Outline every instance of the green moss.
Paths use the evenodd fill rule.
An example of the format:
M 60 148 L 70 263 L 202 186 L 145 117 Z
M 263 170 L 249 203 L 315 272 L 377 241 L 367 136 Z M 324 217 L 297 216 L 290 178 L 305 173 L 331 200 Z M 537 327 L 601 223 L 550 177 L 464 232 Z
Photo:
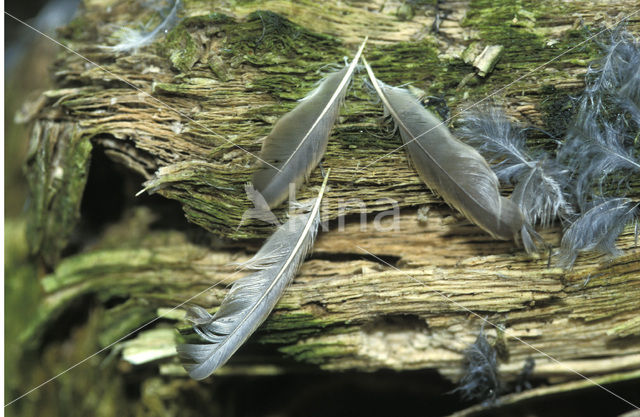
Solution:
M 543 17 L 561 12 L 568 14 L 568 10 L 558 10 L 558 5 L 554 6 L 554 10 L 547 10 L 539 2 L 514 0 L 503 2 L 493 2 L 489 0 L 475 0 L 470 3 L 468 12 L 463 22 L 463 26 L 471 27 L 479 32 L 478 39 L 485 45 L 502 45 L 504 49 L 504 54 L 498 63 L 491 77 L 493 87 L 504 79 L 505 83 L 512 81 L 520 72 L 525 73 L 538 65 L 545 64 L 553 60 L 552 67 L 557 70 L 568 64 L 574 59 L 586 59 L 589 55 L 585 56 L 583 48 L 576 48 L 568 50 L 586 38 L 577 31 L 571 30 L 564 33 L 560 39 L 552 39 L 556 44 L 549 44 L 550 40 L 536 26 L 537 21 Z M 560 60 L 555 60 L 561 51 L 568 51 Z M 538 77 L 547 70 L 542 68 L 536 72 Z M 472 91 L 474 95 L 478 93 L 485 93 L 484 89 Z
M 153 94 L 165 94 L 176 95 L 195 98 L 200 98 L 200 95 L 196 93 L 192 93 L 193 87 L 191 84 L 183 83 L 153 83 Z
M 218 80 L 225 82 L 229 80 L 230 74 L 230 69 L 222 59 L 218 56 L 213 56 L 208 59 L 207 64 L 209 68 Z
M 141 305 L 138 300 L 129 299 L 128 301 L 108 310 L 108 313 L 105 318 L 101 323 L 102 330 L 97 338 L 100 346 L 104 347 L 109 345 L 137 329 L 142 325 L 148 323 L 152 320 L 157 317 L 154 311 L 147 305 Z
M 386 45 L 371 51 L 367 55 L 367 59 L 375 71 L 378 78 L 387 83 L 392 85 L 403 84 L 409 82 L 432 81 L 438 79 L 444 73 L 448 71 L 445 65 L 439 60 L 438 56 L 439 52 L 436 44 L 428 38 L 419 42 L 401 42 L 391 45 Z
M 214 12 L 204 15 L 190 17 L 186 18 L 182 21 L 184 26 L 196 28 L 200 27 L 204 27 L 214 25 L 224 25 L 235 24 L 236 22 L 234 18 L 225 14 L 216 12 Z
M 329 63 L 339 62 L 346 52 L 334 38 L 310 31 L 273 12 L 267 11 L 255 11 L 243 21 L 237 22 L 225 15 L 213 14 L 188 18 L 184 20 L 168 34 L 163 46 L 163 52 L 171 61 L 176 69 L 182 72 L 188 72 L 199 60 L 203 52 L 189 32 L 205 28 L 205 32 L 219 31 L 225 33 L 225 41 L 215 57 L 209 57 L 206 63 L 219 80 L 227 80 L 232 70 L 243 64 L 250 64 L 261 68 L 261 74 L 270 74 L 253 81 L 250 88 L 266 92 L 288 99 L 299 99 L 312 89 L 319 78 L 315 71 Z M 155 90 L 178 94 L 188 94 L 189 85 L 163 83 L 155 86 Z
M 268 56 L 270 52 L 278 51 L 277 55 L 288 57 L 295 55 L 320 55 L 329 47 L 336 47 L 339 43 L 332 37 L 310 31 L 290 21 L 277 13 L 259 10 L 252 13 L 248 16 L 245 23 L 240 25 L 231 38 L 229 44 L 236 55 L 241 51 L 245 54 L 253 55 L 254 63 L 268 65 L 273 55 Z
M 480 32 L 479 38 L 483 43 L 501 45 L 505 47 L 505 55 L 497 66 L 511 70 L 518 69 L 531 70 L 532 63 L 546 64 L 553 60 L 552 66 L 557 69 L 569 64 L 574 60 L 589 60 L 594 54 L 593 43 L 579 44 L 587 39 L 586 33 L 582 30 L 568 30 L 561 34 L 560 38 L 549 39 L 542 30 L 537 28 L 535 24 L 537 19 L 559 13 L 570 13 L 569 6 L 561 6 L 555 5 L 553 10 L 546 9 L 537 2 L 517 0 L 497 3 L 486 0 L 474 0 L 470 5 L 470 10 L 462 24 L 472 27 Z M 523 20 L 532 24 L 521 24 Z M 511 73 L 507 75 L 512 78 L 515 74 Z M 567 52 L 561 56 L 557 59 L 561 52 Z M 537 71 L 544 73 L 544 69 Z
M 313 88 L 314 83 L 313 80 L 306 80 L 299 76 L 294 76 L 283 74 L 277 74 L 275 75 L 262 77 L 254 81 L 249 87 L 252 90 L 261 91 L 265 91 L 281 99 L 292 100 L 291 104 L 287 107 L 280 106 L 280 110 L 281 115 L 292 109 L 296 104 L 293 100 L 298 100 L 306 96 Z M 316 77 L 316 82 L 320 79 Z
M 335 323 L 317 317 L 312 314 L 298 311 L 296 312 L 286 312 L 280 311 L 271 316 L 261 327 L 259 333 L 259 341 L 262 343 L 275 343 L 280 344 L 295 343 L 303 337 L 316 333 Z
M 349 346 L 341 343 L 299 343 L 299 344 L 280 347 L 279 351 L 291 356 L 298 361 L 314 364 L 321 364 L 326 363 L 329 358 L 338 358 L 343 357 L 349 354 Z
M 158 189 L 158 193 L 166 197 L 183 203 L 183 209 L 188 220 L 218 234 L 220 230 L 229 230 L 229 225 L 239 225 L 245 210 L 252 207 L 248 199 L 243 198 L 239 199 L 239 195 L 244 196 L 243 184 L 250 181 L 251 168 L 239 167 L 232 172 L 227 169 L 197 162 L 188 161 L 170 166 L 171 170 L 166 170 L 159 176 L 147 183 L 147 189 Z M 267 235 L 273 231 L 273 226 L 265 223 L 250 222 L 230 230 L 230 237 L 240 239 Z M 284 208 L 274 211 L 277 216 L 281 216 Z M 222 149 L 213 152 L 220 152 L 233 145 L 224 145 Z M 243 178 L 242 182 L 237 180 Z
M 210 14 L 185 18 L 172 30 L 169 32 L 161 46 L 162 53 L 170 59 L 175 69 L 181 72 L 188 72 L 200 59 L 204 51 L 198 43 L 192 38 L 191 33 L 205 28 L 207 33 L 224 32 L 236 26 L 235 21 L 232 17 L 219 13 L 210 13 Z
M 218 32 L 224 32 L 236 26 L 235 21 L 232 17 L 219 13 L 210 13 L 210 14 L 185 18 L 174 28 L 168 33 L 164 41 L 160 46 L 162 53 L 169 58 L 175 69 L 183 73 L 188 72 L 200 59 L 203 55 L 204 51 L 200 44 L 191 36 L 191 32 L 201 30 L 206 28 L 205 32 L 212 34 Z
M 165 54 L 171 61 L 173 65 L 179 72 L 188 72 L 200 58 L 202 52 L 199 46 L 192 37 L 188 31 L 184 21 L 179 24 L 167 35 L 163 48 Z
M 535 22 L 537 17 L 544 13 L 540 3 L 534 0 L 510 0 L 497 2 L 488 0 L 474 0 L 470 2 L 468 11 L 463 21 L 463 25 L 481 27 L 486 29 L 509 26 L 516 27 L 529 26 L 529 22 Z
M 87 17 L 81 15 L 76 17 L 65 26 L 58 28 L 57 31 L 64 40 L 73 40 L 74 42 L 83 41 L 91 41 L 95 39 L 96 31 L 94 22 Z
M 19 375 L 19 360 L 23 353 L 25 346 L 21 343 L 9 341 L 18 341 L 22 331 L 37 315 L 37 307 L 41 301 L 41 291 L 38 279 L 38 269 L 30 258 L 26 237 L 26 225 L 24 220 L 6 219 L 4 226 L 4 294 L 5 310 L 6 318 L 4 322 L 5 330 L 5 357 L 5 398 L 9 399 L 14 396 L 11 390 L 18 390 L 19 381 L 8 376 Z
M 414 17 L 415 13 L 415 12 L 411 4 L 409 4 L 405 3 L 398 7 L 396 11 L 396 15 L 399 20 L 405 21 L 409 21 Z
M 319 70 L 329 64 L 340 63 L 343 57 L 348 53 L 336 39 L 310 31 L 273 12 L 265 11 L 257 11 L 248 16 L 247 21 L 239 25 L 230 32 L 226 46 L 228 51 L 229 59 L 251 64 L 260 68 L 260 73 L 265 75 L 253 80 L 250 89 L 269 93 L 280 98 L 296 100 L 305 96 L 321 78 Z
M 545 97 L 540 104 L 540 108 L 545 125 L 545 129 L 554 137 L 559 138 L 564 136 L 570 123 L 574 116 L 576 111 L 576 103 L 575 98 L 568 93 L 559 91 L 552 85 L 543 85 L 540 90 L 540 94 Z
M 38 253 L 50 265 L 56 264 L 62 251 L 66 246 L 80 216 L 80 205 L 88 175 L 92 145 L 74 125 L 44 122 L 36 128 L 32 136 L 28 158 L 25 167 L 25 173 L 30 186 L 29 223 L 28 221 L 27 235 L 32 253 Z

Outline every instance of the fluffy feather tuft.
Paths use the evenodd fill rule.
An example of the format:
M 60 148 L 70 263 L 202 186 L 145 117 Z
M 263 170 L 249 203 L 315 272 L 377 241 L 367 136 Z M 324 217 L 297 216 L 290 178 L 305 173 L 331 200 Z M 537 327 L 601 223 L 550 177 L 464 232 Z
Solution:
M 638 205 L 627 198 L 610 198 L 594 203 L 571 224 L 565 232 L 561 241 L 559 261 L 560 265 L 566 268 L 571 268 L 580 252 L 594 251 L 615 256 L 621 254 L 615 245 L 615 241 L 627 224 L 636 221 L 639 213 Z
M 634 144 L 637 140 L 637 133 L 640 125 L 640 42 L 625 30 L 619 30 L 612 33 L 610 43 L 601 45 L 606 55 L 590 65 L 585 79 L 586 87 L 579 101 L 577 113 L 558 156 L 563 161 L 568 165 L 575 178 L 575 194 L 578 205 L 582 208 L 587 206 L 589 201 L 605 194 L 606 190 L 616 186 L 620 188 L 626 186 L 630 177 L 640 173 L 640 151 Z
M 585 78 L 585 91 L 578 100 L 577 112 L 558 155 L 558 159 L 562 160 L 570 169 L 575 200 L 581 212 L 566 229 L 561 243 L 559 263 L 566 268 L 572 267 L 579 253 L 587 251 L 594 251 L 615 256 L 620 254 L 614 242 L 628 223 L 638 219 L 638 204 L 624 197 L 628 188 L 630 179 L 640 173 L 640 150 L 637 145 L 640 114 L 640 41 L 624 29 L 613 31 L 608 43 L 600 43 L 605 55 L 590 65 Z
M 603 195 L 607 188 L 615 186 L 619 189 L 627 186 L 629 180 L 633 174 L 640 173 L 640 164 L 639 151 L 634 147 L 630 132 L 626 130 L 624 120 L 620 118 L 614 122 L 610 122 L 602 118 L 597 117 L 596 113 L 588 108 L 587 101 L 583 101 L 575 122 L 569 132 L 559 157 L 567 162 L 575 173 L 575 193 L 577 201 L 580 207 L 584 207 L 590 199 L 596 198 L 596 189 L 599 195 Z M 611 183 L 612 177 L 617 184 Z
M 533 152 L 526 147 L 524 129 L 513 125 L 507 118 L 503 111 L 493 106 L 479 111 L 466 114 L 462 121 L 462 127 L 457 131 L 467 142 L 475 147 L 489 160 L 495 173 L 501 181 L 514 185 L 511 200 L 519 206 L 526 220 L 531 224 L 540 224 L 546 228 L 557 217 L 564 218 L 574 212 L 566 194 L 568 170 L 542 150 Z
M 640 71 L 640 40 L 622 28 L 611 32 L 609 42 L 600 42 L 600 47 L 605 54 L 602 58 L 593 62 L 588 68 L 586 76 L 586 86 L 583 99 L 589 102 L 589 106 L 595 114 L 609 113 L 609 102 L 616 103 L 629 112 L 638 127 L 640 124 Z
M 482 329 L 474 342 L 464 351 L 464 364 L 463 362 L 464 373 L 457 388 L 452 392 L 459 392 L 464 400 L 471 401 L 484 401 L 490 403 L 494 402 L 501 388 L 501 384 L 498 372 L 497 352 L 487 339 Z

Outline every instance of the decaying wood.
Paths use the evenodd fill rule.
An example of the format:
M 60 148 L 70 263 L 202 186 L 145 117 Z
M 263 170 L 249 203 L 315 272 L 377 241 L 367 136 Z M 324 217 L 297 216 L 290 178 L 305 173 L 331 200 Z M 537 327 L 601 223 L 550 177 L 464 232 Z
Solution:
M 193 302 L 212 308 L 220 304 L 235 269 L 229 263 L 246 260 L 273 227 L 255 220 L 239 227 L 243 212 L 251 207 L 243 188 L 256 166 L 254 156 L 273 123 L 312 88 L 326 64 L 340 64 L 368 34 L 367 58 L 383 81 L 394 84 L 411 82 L 429 96 L 444 96 L 451 115 L 522 76 L 526 76 L 500 93 L 510 115 L 550 131 L 562 131 L 567 122 L 563 108 L 583 86 L 580 76 L 599 50 L 589 42 L 551 62 L 547 62 L 587 38 L 581 25 L 610 24 L 633 11 L 634 2 L 604 3 L 551 1 L 533 8 L 460 2 L 446 3 L 448 13 L 437 34 L 431 31 L 435 11 L 419 7 L 409 22 L 396 16 L 400 2 L 290 2 L 276 0 L 233 6 L 186 2 L 181 24 L 157 43 L 133 55 L 116 55 L 96 46 L 108 42 L 109 23 L 126 24 L 152 12 L 118 3 L 107 10 L 102 1 L 88 1 L 79 18 L 61 33 L 69 45 L 102 69 L 71 53 L 62 53 L 52 70 L 57 89 L 45 92 L 35 115 L 27 170 L 35 203 L 30 209 L 30 246 L 53 271 L 42 281 L 47 295 L 41 317 L 24 336 L 35 341 L 70 302 L 84 294 L 97 294 L 102 301 L 125 296 L 128 301 L 111 308 L 100 343 L 105 346 L 154 317 L 162 317 L 155 329 L 143 331 L 122 345 L 123 358 L 137 364 L 158 359 L 161 374 L 185 377 L 172 352 L 176 322 L 183 314 L 171 308 L 204 290 Z M 501 327 L 501 331 L 484 324 L 489 339 L 504 342 L 509 359 L 500 364 L 500 374 L 513 382 L 528 357 L 536 359 L 535 376 L 554 383 L 590 376 L 640 370 L 640 320 L 640 259 L 630 227 L 617 242 L 625 254 L 612 260 L 592 254 L 581 256 L 571 272 L 548 266 L 547 254 L 531 257 L 512 242 L 495 241 L 461 218 L 427 190 L 408 163 L 400 141 L 380 119 L 382 112 L 356 79 L 322 164 L 332 172 L 324 210 L 330 229 L 319 236 L 311 258 L 252 342 L 274 344 L 282 353 L 327 370 L 435 369 L 453 381 L 460 376 L 462 352 L 487 320 Z M 149 226 L 160 215 L 145 207 L 132 208 L 79 253 L 66 257 L 61 254 L 77 225 L 91 152 L 103 152 L 113 161 L 151 181 L 149 188 L 164 198 L 179 201 L 188 221 L 211 233 L 215 242 L 193 240 L 190 231 L 158 230 Z M 494 70 L 482 78 L 460 56 L 471 42 L 505 47 Z M 319 169 L 297 196 L 309 198 L 321 181 Z M 241 358 L 222 373 L 253 372 Z M 554 149 L 552 139 L 532 136 L 530 144 Z M 557 248 L 560 231 L 557 227 L 542 233 Z M 627 22 L 631 31 L 640 27 L 637 16 Z M 395 227 L 389 224 L 394 206 L 399 209 Z M 637 200 L 640 190 L 637 180 L 629 196 Z M 374 219 L 384 212 L 382 225 Z M 530 76 L 525 73 L 545 63 Z

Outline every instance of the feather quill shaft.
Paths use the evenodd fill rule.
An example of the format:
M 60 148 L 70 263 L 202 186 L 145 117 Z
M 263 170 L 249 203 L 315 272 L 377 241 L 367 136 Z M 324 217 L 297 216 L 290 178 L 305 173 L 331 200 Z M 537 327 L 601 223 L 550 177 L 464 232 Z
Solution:
M 497 239 L 506 240 L 515 239 L 519 232 L 526 233 L 531 230 L 525 222 L 522 213 L 514 203 L 500 195 L 498 187 L 498 179 L 485 160 L 475 149 L 453 137 L 447 128 L 418 102 L 408 90 L 389 86 L 377 80 L 371 68 L 363 57 L 363 62 L 373 85 L 388 112 L 393 118 L 400 131 L 401 136 L 419 176 L 431 189 L 441 195 L 446 202 L 458 210 L 474 223 Z M 528 251 L 534 250 L 531 239 L 524 239 Z
M 328 177 L 327 173 L 318 196 L 308 213 L 294 215 L 283 225 L 279 227 L 252 259 L 243 265 L 257 271 L 235 282 L 221 304 L 219 310 L 212 316 L 201 307 L 194 308 L 189 312 L 188 319 L 194 323 L 194 330 L 209 344 L 182 344 L 177 347 L 177 351 L 191 377 L 198 380 L 204 379 L 225 363 L 264 321 L 268 316 L 293 278 L 313 244 L 320 221 L 320 204 L 325 190 Z
M 275 207 L 287 199 L 290 184 L 295 184 L 296 189 L 318 164 L 322 158 L 326 148 L 330 132 L 337 118 L 340 105 L 344 98 L 348 86 L 366 43 L 365 39 L 350 64 L 342 69 L 329 75 L 291 111 L 278 120 L 263 144 L 260 156 L 264 162 L 254 174 L 252 180 L 254 188 L 262 194 L 271 209 Z

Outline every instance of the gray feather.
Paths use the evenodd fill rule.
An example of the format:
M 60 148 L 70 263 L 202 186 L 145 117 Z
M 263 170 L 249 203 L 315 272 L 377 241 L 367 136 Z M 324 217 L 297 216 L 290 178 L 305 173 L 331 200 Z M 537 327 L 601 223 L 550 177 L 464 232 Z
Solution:
M 614 242 L 627 224 L 637 219 L 639 211 L 637 202 L 622 197 L 626 191 L 632 178 L 640 173 L 640 151 L 637 146 L 638 128 L 640 124 L 640 49 L 640 41 L 624 29 L 612 32 L 610 42 L 600 44 L 605 55 L 590 65 L 585 78 L 585 90 L 579 100 L 578 110 L 557 158 L 564 161 L 573 173 L 574 195 L 581 212 L 565 231 L 561 243 L 559 264 L 567 268 L 573 265 L 579 253 L 593 251 L 615 256 L 620 254 Z
M 571 167 L 575 181 L 575 197 L 581 209 L 587 207 L 589 201 L 605 194 L 617 185 L 619 189 L 625 187 L 632 176 L 640 172 L 640 151 L 637 147 L 637 138 L 640 119 L 640 41 L 624 30 L 617 30 L 612 33 L 609 43 L 600 45 L 606 54 L 589 66 L 585 80 L 586 88 L 579 100 L 578 110 L 557 157 Z
M 451 135 L 448 129 L 431 113 L 425 109 L 408 90 L 389 86 L 377 80 L 365 60 L 364 62 L 372 82 L 386 109 L 392 116 L 399 130 L 415 168 L 423 181 L 449 204 L 457 209 L 470 220 L 495 238 L 504 240 L 515 239 L 523 229 L 524 219 L 518 207 L 509 200 L 500 195 L 498 187 L 498 179 L 482 156 L 472 147 L 463 143 Z
M 640 173 L 640 160 L 636 158 L 637 151 L 634 147 L 631 138 L 625 136 L 622 120 L 615 123 L 602 123 L 603 127 L 601 133 L 592 135 L 592 140 L 587 142 L 583 148 L 582 154 L 589 162 L 586 170 L 582 172 L 582 177 L 598 179 L 598 185 L 602 188 L 604 178 L 613 173 L 622 174 L 626 180 L 633 173 Z
M 464 373 L 458 384 L 458 387 L 452 392 L 460 392 L 462 398 L 467 401 L 480 400 L 489 404 L 494 403 L 502 387 L 502 385 L 498 369 L 497 351 L 488 341 L 482 329 L 474 343 L 467 347 L 464 352 L 464 360 L 463 367 Z
M 586 87 L 583 96 L 583 100 L 587 101 L 591 111 L 599 115 L 603 113 L 609 113 L 608 107 L 610 102 L 616 103 L 629 112 L 636 125 L 640 127 L 640 70 L 640 40 L 622 27 L 611 32 L 609 42 L 597 42 L 604 53 L 603 57 L 591 63 L 588 68 L 586 76 Z
M 574 212 L 565 193 L 569 176 L 568 170 L 542 150 L 532 151 L 526 148 L 524 129 L 512 125 L 503 112 L 495 108 L 489 108 L 478 112 L 466 114 L 462 121 L 463 125 L 458 131 L 467 142 L 477 148 L 491 163 L 494 171 L 500 180 L 515 186 L 510 199 L 518 205 L 529 224 L 539 223 L 546 228 L 557 217 L 565 218 Z
M 559 261 L 560 265 L 566 268 L 571 268 L 580 252 L 594 251 L 615 256 L 621 254 L 615 245 L 615 241 L 626 225 L 638 217 L 638 205 L 627 198 L 613 198 L 599 201 L 577 218 L 565 232 L 561 241 Z
M 600 188 L 600 195 L 604 194 L 602 189 L 610 188 L 613 173 L 619 186 L 625 186 L 633 174 L 640 172 L 640 159 L 628 132 L 624 126 L 624 121 L 620 119 L 613 123 L 599 117 L 588 105 L 588 101 L 582 101 L 579 111 L 560 152 L 559 158 L 566 161 L 574 173 L 575 181 L 575 195 L 580 207 L 585 207 L 588 201 L 596 196 L 594 191 Z
M 631 118 L 635 122 L 636 128 L 640 128 L 640 70 L 631 71 L 631 76 L 620 88 L 617 100 L 622 109 L 628 112 Z M 636 55 L 633 59 L 633 64 L 636 69 L 640 68 L 640 48 L 636 51 Z
M 187 317 L 194 325 L 195 332 L 208 343 L 204 344 L 182 344 L 177 347 L 177 351 L 191 377 L 200 380 L 207 377 L 224 364 L 251 335 L 268 316 L 295 275 L 307 254 L 311 250 L 320 221 L 319 210 L 327 179 L 326 177 L 318 196 L 307 213 L 294 215 L 284 224 L 278 228 L 251 260 L 244 265 L 257 271 L 234 282 L 218 310 L 213 316 L 201 307 L 192 308 Z
M 290 184 L 294 184 L 297 189 L 321 160 L 326 148 L 330 132 L 337 118 L 340 105 L 344 98 L 347 88 L 366 42 L 366 38 L 350 65 L 326 77 L 315 90 L 302 100 L 298 106 L 278 120 L 270 134 L 263 143 L 260 158 L 264 161 L 259 169 L 254 173 L 252 181 L 255 189 L 261 193 L 272 209 L 287 199 Z

